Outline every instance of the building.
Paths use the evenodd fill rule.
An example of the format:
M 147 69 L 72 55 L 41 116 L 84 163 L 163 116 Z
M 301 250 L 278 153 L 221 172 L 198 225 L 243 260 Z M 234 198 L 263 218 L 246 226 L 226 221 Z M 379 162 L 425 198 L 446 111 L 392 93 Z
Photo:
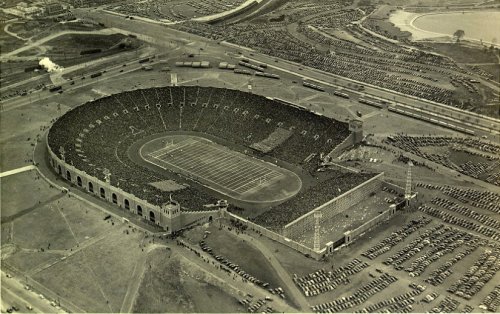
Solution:
M 52 15 L 56 15 L 64 13 L 65 11 L 64 7 L 59 3 L 54 2 L 46 5 L 45 10 L 46 15 L 50 16 Z

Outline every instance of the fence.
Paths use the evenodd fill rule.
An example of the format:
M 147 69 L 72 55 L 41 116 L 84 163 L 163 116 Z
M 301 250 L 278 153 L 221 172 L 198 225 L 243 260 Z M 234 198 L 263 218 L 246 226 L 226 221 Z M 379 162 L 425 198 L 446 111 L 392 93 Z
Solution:
M 339 213 L 355 205 L 365 199 L 368 195 L 381 187 L 383 183 L 382 179 L 385 173 L 381 173 L 354 188 L 331 200 L 286 225 L 283 230 L 283 235 L 291 239 L 295 239 L 308 231 L 313 229 L 315 221 L 313 213 L 318 210 L 322 212 L 323 216 L 322 220 L 326 221 L 332 218 Z
M 264 227 L 256 224 L 243 218 L 228 212 L 225 213 L 230 217 L 237 220 L 244 225 L 246 225 L 249 229 L 257 232 L 270 239 L 278 242 L 303 254 L 306 254 L 317 260 L 321 259 L 325 255 L 326 249 L 322 249 L 321 251 L 317 252 L 310 248 L 292 240 L 287 238 Z

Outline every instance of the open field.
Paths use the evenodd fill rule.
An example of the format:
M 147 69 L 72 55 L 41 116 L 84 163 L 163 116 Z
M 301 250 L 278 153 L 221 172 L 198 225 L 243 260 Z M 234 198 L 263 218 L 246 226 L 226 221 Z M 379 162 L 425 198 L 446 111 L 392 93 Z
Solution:
M 10 34 L 6 33 L 4 29 L 7 25 L 3 23 L 0 23 L 0 44 L 2 47 L 2 52 L 7 52 L 12 51 L 16 49 L 25 42 L 22 41 L 22 40 L 10 35 Z
M 50 202 L 59 199 L 64 196 L 59 191 L 52 189 L 39 177 L 37 172 L 33 170 L 1 178 L 0 181 L 2 200 L 2 212 L 1 210 L 2 223 L 12 221 L 26 213 L 28 213 L 42 204 L 39 202 Z
M 473 64 L 490 63 L 498 63 L 498 59 L 493 50 L 491 50 L 486 46 L 482 48 L 476 47 L 472 47 L 466 44 L 456 43 L 452 44 L 440 43 L 426 43 L 426 46 L 430 47 L 433 51 L 447 56 L 459 63 L 469 63 Z
M 190 261 L 176 254 L 163 250 L 158 249 L 150 253 L 147 262 L 149 266 L 149 270 L 144 273 L 138 295 L 134 304 L 133 311 L 138 313 L 169 312 L 194 312 L 217 313 L 240 312 L 244 309 L 237 303 L 237 299 L 226 291 L 220 288 L 210 275 L 191 263 Z
M 232 263 L 239 265 L 240 269 L 260 280 L 269 284 L 269 288 L 283 288 L 287 297 L 285 301 L 294 307 L 298 307 L 298 301 L 293 299 L 293 295 L 290 291 L 290 287 L 288 287 L 273 267 L 270 261 L 271 257 L 267 256 L 258 248 L 257 244 L 252 242 L 252 237 L 249 241 L 241 238 L 231 230 L 224 228 L 220 229 L 218 223 L 214 223 L 206 228 L 206 226 L 194 229 L 185 235 L 186 239 L 195 246 L 199 246 L 199 241 L 204 240 L 209 247 L 213 249 L 215 255 L 219 255 L 225 258 Z M 206 231 L 211 233 L 205 237 Z

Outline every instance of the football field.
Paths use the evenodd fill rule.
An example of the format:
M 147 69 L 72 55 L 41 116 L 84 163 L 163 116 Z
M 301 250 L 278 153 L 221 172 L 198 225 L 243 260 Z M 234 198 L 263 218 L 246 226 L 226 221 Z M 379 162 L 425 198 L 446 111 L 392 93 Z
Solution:
M 170 169 L 203 183 L 215 189 L 231 196 L 243 196 L 252 194 L 266 188 L 276 189 L 276 184 L 286 184 L 286 181 L 290 182 L 290 171 L 231 150 L 205 139 L 194 137 L 185 137 L 163 141 L 160 148 L 156 142 L 155 147 L 142 155 L 148 161 L 164 169 Z

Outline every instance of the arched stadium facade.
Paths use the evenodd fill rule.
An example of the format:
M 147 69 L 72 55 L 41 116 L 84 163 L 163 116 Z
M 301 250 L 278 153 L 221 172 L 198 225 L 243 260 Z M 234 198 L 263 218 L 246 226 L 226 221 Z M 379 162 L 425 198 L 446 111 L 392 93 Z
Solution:
M 260 192 L 270 194 L 274 184 L 278 189 L 289 184 L 290 178 L 285 175 L 289 170 L 278 169 L 278 161 L 311 172 L 316 171 L 322 156 L 352 145 L 363 136 L 359 121 L 351 124 L 334 120 L 294 105 L 238 90 L 193 86 L 181 86 L 134 90 L 108 96 L 83 104 L 67 112 L 54 123 L 48 133 L 47 144 L 50 164 L 56 173 L 76 187 L 134 214 L 170 233 L 196 222 L 218 218 L 224 214 L 228 218 L 240 218 L 216 207 L 206 208 L 227 195 L 230 202 L 237 194 L 253 201 Z M 270 215 L 259 221 L 274 220 L 277 215 L 288 216 L 280 232 L 266 225 L 259 231 L 287 245 L 292 243 L 284 236 L 293 231 L 290 222 L 301 230 L 310 228 L 308 210 L 303 208 L 289 216 L 289 206 L 276 206 L 270 201 Z M 381 186 L 383 175 L 348 173 L 352 186 L 343 186 L 359 199 Z M 151 138 L 157 141 L 157 147 L 147 155 L 151 160 L 130 157 L 140 152 Z M 326 193 L 325 202 L 339 196 L 338 202 L 352 205 L 353 201 L 345 201 L 347 195 L 329 195 L 336 187 L 331 187 Z M 220 148 L 211 141 L 193 140 L 204 137 L 214 139 L 230 149 Z M 290 202 L 294 202 L 294 196 L 301 187 L 297 184 L 296 190 L 287 194 Z M 317 254 L 302 246 L 296 246 L 299 251 Z M 172 134 L 183 139 L 169 142 Z M 242 219 L 243 222 L 257 226 L 259 219 L 254 220 L 257 224 Z M 222 185 L 225 189 L 216 189 L 212 187 Z M 231 153 L 231 149 L 240 152 Z

